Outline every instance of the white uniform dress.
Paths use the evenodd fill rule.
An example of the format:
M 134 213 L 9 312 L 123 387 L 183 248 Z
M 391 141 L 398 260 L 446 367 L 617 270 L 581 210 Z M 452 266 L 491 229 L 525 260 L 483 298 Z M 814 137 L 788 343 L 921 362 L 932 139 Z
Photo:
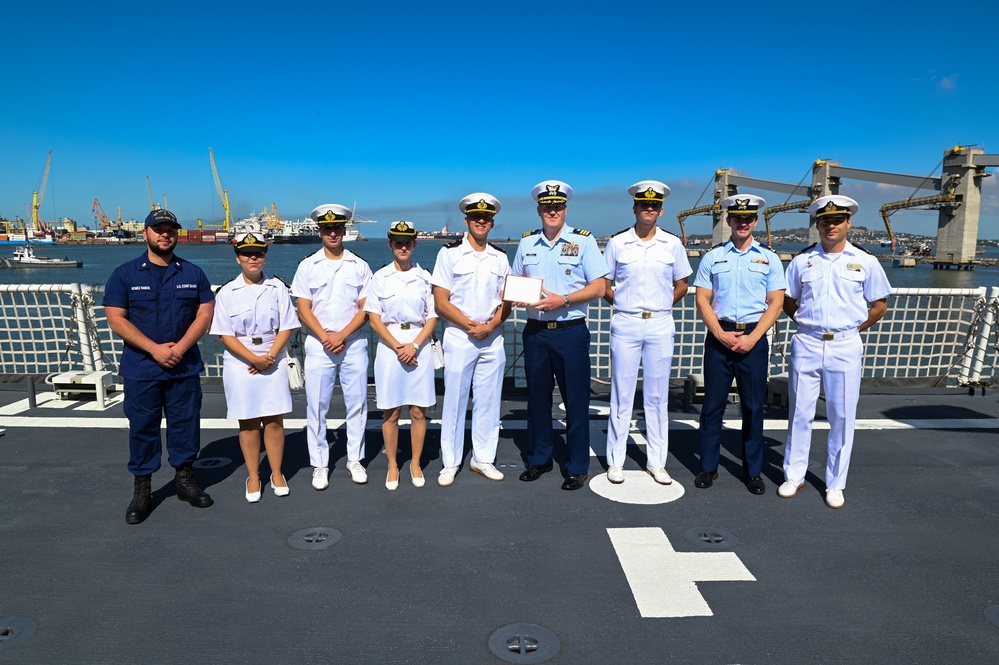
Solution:
M 472 408 L 472 458 L 476 463 L 491 464 L 495 461 L 499 432 L 501 389 L 506 360 L 502 326 L 497 327 L 486 339 L 479 340 L 469 335 L 466 330 L 448 321 L 444 332 L 445 388 L 441 417 L 441 455 L 443 468 L 459 467 L 463 455 L 466 415 L 470 389 L 474 384 L 474 396 Z M 488 244 L 481 253 L 473 248 L 466 237 L 458 242 L 450 243 L 440 250 L 434 268 L 433 285 L 450 291 L 450 302 L 473 322 L 488 323 L 502 304 L 500 295 L 505 277 L 511 270 L 505 251 Z
M 305 371 L 307 406 L 307 437 L 311 466 L 319 468 L 329 468 L 329 449 L 326 420 L 336 379 L 339 374 L 346 412 L 347 448 L 348 461 L 358 461 L 364 456 L 364 436 L 367 418 L 367 379 L 368 371 L 367 338 L 363 328 L 347 338 L 345 350 L 335 354 L 326 350 L 311 331 L 305 342 Z M 360 301 L 367 297 L 371 274 L 368 264 L 352 252 L 345 250 L 340 260 L 328 260 L 322 248 L 300 262 L 292 283 L 292 296 L 312 301 L 312 311 L 327 331 L 341 331 L 361 308 Z
M 214 316 L 209 334 L 234 336 L 251 352 L 261 355 L 269 352 L 277 332 L 298 329 L 300 325 L 285 283 L 277 278 L 266 276 L 257 284 L 247 284 L 241 275 L 219 288 L 216 296 Z M 276 356 L 276 362 L 266 372 L 255 374 L 248 373 L 249 363 L 225 349 L 223 359 L 223 378 L 228 418 L 242 420 L 289 413 L 292 409 L 292 400 L 288 382 L 286 350 L 282 348 Z
M 796 300 L 799 306 L 794 316 L 798 329 L 793 338 L 789 384 L 791 421 L 787 436 L 784 463 L 785 478 L 798 484 L 804 480 L 807 468 L 815 410 L 821 387 L 825 388 L 827 415 L 830 424 L 825 481 L 828 490 L 845 490 L 854 436 L 855 417 L 860 388 L 863 348 L 857 328 L 868 319 L 868 303 L 888 297 L 892 290 L 880 262 L 872 255 L 847 242 L 842 253 L 825 253 L 820 243 L 808 248 L 792 260 L 787 269 L 787 295 Z
M 396 340 L 402 344 L 412 342 L 420 332 L 428 319 L 437 317 L 433 304 L 430 273 L 415 264 L 408 271 L 398 271 L 392 263 L 376 271 L 372 279 L 364 311 L 378 315 Z M 396 351 L 379 338 L 375 361 L 375 384 L 378 409 L 390 409 L 405 405 L 432 407 L 436 401 L 434 378 L 433 352 L 428 342 L 418 350 L 417 365 L 406 365 L 399 361 Z
M 640 363 L 643 369 L 643 389 L 647 444 L 648 468 L 665 468 L 668 451 L 668 408 L 669 382 L 674 350 L 675 325 L 672 316 L 674 282 L 688 277 L 692 270 L 681 242 L 677 236 L 658 228 L 650 241 L 640 240 L 633 227 L 612 236 L 603 254 L 609 269 L 607 277 L 615 283 L 611 338 L 612 385 L 606 456 L 608 466 L 623 467 Z

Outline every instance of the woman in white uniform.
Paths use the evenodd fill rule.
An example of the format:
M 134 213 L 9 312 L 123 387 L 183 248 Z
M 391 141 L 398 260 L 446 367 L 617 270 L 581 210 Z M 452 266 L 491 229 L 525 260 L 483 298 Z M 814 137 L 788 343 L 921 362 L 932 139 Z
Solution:
M 383 410 L 382 431 L 388 463 L 386 486 L 389 490 L 398 489 L 400 475 L 397 461 L 398 439 L 398 423 L 402 406 L 409 405 L 412 457 L 410 466 L 413 485 L 422 488 L 425 482 L 420 462 L 426 430 L 425 409 L 435 404 L 434 363 L 429 341 L 438 320 L 433 304 L 431 275 L 412 260 L 412 254 L 417 244 L 415 227 L 407 220 L 392 224 L 388 233 L 389 245 L 393 254 L 393 262 L 377 271 L 372 278 L 365 307 L 372 328 L 380 338 L 376 353 L 374 373 L 378 408 Z
M 210 334 L 219 335 L 224 347 L 223 380 L 228 410 L 227 418 L 239 420 L 239 439 L 248 474 L 245 486 L 246 501 L 254 503 L 260 500 L 262 488 L 259 473 L 262 427 L 264 444 L 271 471 L 271 485 L 276 496 L 287 496 L 290 490 L 281 471 L 284 443 L 283 415 L 293 410 L 288 379 L 286 345 L 293 330 L 300 327 L 286 284 L 278 278 L 266 276 L 263 271 L 268 246 L 260 237 L 248 232 L 236 240 L 235 251 L 241 274 L 221 287 L 216 295 L 216 305 Z

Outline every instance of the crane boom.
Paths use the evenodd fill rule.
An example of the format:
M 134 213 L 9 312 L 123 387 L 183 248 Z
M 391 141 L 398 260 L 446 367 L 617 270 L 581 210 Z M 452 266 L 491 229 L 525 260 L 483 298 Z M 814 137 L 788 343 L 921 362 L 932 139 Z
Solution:
M 228 232 L 232 225 L 232 221 L 229 202 L 228 191 L 224 189 L 221 183 L 211 147 L 209 147 L 210 164 L 217 193 L 219 197 L 225 212 L 225 217 L 223 221 L 223 231 Z
M 700 206 L 685 210 L 682 210 L 677 213 L 677 219 L 680 227 L 683 245 L 687 246 L 687 238 L 685 230 L 685 219 L 689 216 L 699 214 L 716 212 L 721 209 L 716 203 L 708 205 Z
M 763 210 L 763 214 L 765 222 L 767 242 L 766 246 L 771 249 L 773 246 L 770 220 L 775 214 L 795 210 L 807 210 L 812 200 L 799 201 L 781 204 L 768 207 Z
M 40 185 L 37 191 L 33 192 L 31 212 L 31 220 L 33 228 L 37 232 L 43 232 L 46 230 L 44 222 L 40 219 L 39 212 L 40 207 L 44 198 L 45 190 L 51 166 L 51 156 L 52 150 L 48 151 Z
M 92 205 L 92 211 L 97 217 L 99 224 L 102 229 L 107 229 L 110 225 L 110 218 L 104 211 L 97 198 L 95 198 Z
M 911 197 L 901 201 L 884 203 L 879 210 L 885 225 L 886 231 L 891 244 L 892 252 L 896 247 L 896 239 L 889 218 L 891 213 L 903 209 L 907 209 L 925 205 L 933 207 L 940 207 L 944 205 L 961 205 L 957 202 L 956 190 L 960 182 L 960 175 L 952 175 L 942 187 L 940 194 L 930 196 L 913 198 Z
M 146 178 L 147 184 L 147 190 L 148 198 L 151 210 L 156 210 L 156 205 L 153 198 L 151 187 L 150 177 L 147 174 Z

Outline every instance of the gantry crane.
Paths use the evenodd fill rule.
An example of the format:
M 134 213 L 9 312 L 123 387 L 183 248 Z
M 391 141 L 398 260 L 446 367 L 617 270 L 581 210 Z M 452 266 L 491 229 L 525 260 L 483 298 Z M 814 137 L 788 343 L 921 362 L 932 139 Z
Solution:
M 33 192 L 31 208 L 31 222 L 33 229 L 36 234 L 44 234 L 47 230 L 45 223 L 40 218 L 39 213 L 39 209 L 44 198 L 45 190 L 51 166 L 51 156 L 52 150 L 48 151 L 39 189 Z
M 904 209 L 908 209 L 925 205 L 937 209 L 948 205 L 952 206 L 961 205 L 956 202 L 956 192 L 962 177 L 958 174 L 953 174 L 943 186 L 940 194 L 916 198 L 910 197 L 901 201 L 884 203 L 879 210 L 885 225 L 888 238 L 891 243 L 891 252 L 896 251 L 896 239 L 889 218 L 891 213 Z
M 225 217 L 223 221 L 223 231 L 229 232 L 232 225 L 232 220 L 229 202 L 228 191 L 224 189 L 221 183 L 211 147 L 209 147 L 210 164 L 217 193 L 220 199 L 225 212 Z
M 151 187 L 150 177 L 146 175 L 147 186 L 147 190 L 148 198 L 151 210 L 155 210 L 159 208 L 158 207 L 153 198 Z

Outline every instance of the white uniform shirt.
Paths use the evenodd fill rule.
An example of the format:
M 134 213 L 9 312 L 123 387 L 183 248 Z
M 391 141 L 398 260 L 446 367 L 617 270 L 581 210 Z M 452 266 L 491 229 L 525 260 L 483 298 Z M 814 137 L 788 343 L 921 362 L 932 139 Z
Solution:
M 868 319 L 868 303 L 888 297 L 892 290 L 885 273 L 877 258 L 847 242 L 842 253 L 825 253 L 819 243 L 807 249 L 793 259 L 787 269 L 787 295 L 798 302 L 799 307 L 793 318 L 799 326 L 830 332 L 837 332 L 855 330 Z
M 392 263 L 378 270 L 373 276 L 364 310 L 379 315 L 383 324 L 387 325 L 395 323 L 414 323 L 422 326 L 430 318 L 437 318 L 431 293 L 431 274 L 416 264 L 408 271 L 398 271 Z
M 658 312 L 668 312 L 673 308 L 673 282 L 687 278 L 692 272 L 684 247 L 678 237 L 657 227 L 653 239 L 647 242 L 640 240 L 633 227 L 612 236 L 603 254 L 610 272 L 607 276 L 615 282 L 614 299 L 614 309 L 623 313 Z
M 214 316 L 209 334 L 232 336 L 240 338 L 268 335 L 272 335 L 280 331 L 298 329 L 300 324 L 285 283 L 274 277 L 265 277 L 257 284 L 247 284 L 241 275 L 220 288 L 216 295 Z
M 505 278 L 510 271 L 510 266 L 505 252 L 487 244 L 483 251 L 477 252 L 464 237 L 458 245 L 448 244 L 439 251 L 432 278 L 432 284 L 448 290 L 450 294 L 449 301 L 474 323 L 488 322 L 502 303 L 500 296 Z
M 367 263 L 350 251 L 344 250 L 341 260 L 330 260 L 325 255 L 324 248 L 305 258 L 299 265 L 292 283 L 292 295 L 298 298 L 304 298 L 312 302 L 312 311 L 326 331 L 338 331 L 343 329 L 360 310 L 360 300 L 366 298 L 372 274 Z

